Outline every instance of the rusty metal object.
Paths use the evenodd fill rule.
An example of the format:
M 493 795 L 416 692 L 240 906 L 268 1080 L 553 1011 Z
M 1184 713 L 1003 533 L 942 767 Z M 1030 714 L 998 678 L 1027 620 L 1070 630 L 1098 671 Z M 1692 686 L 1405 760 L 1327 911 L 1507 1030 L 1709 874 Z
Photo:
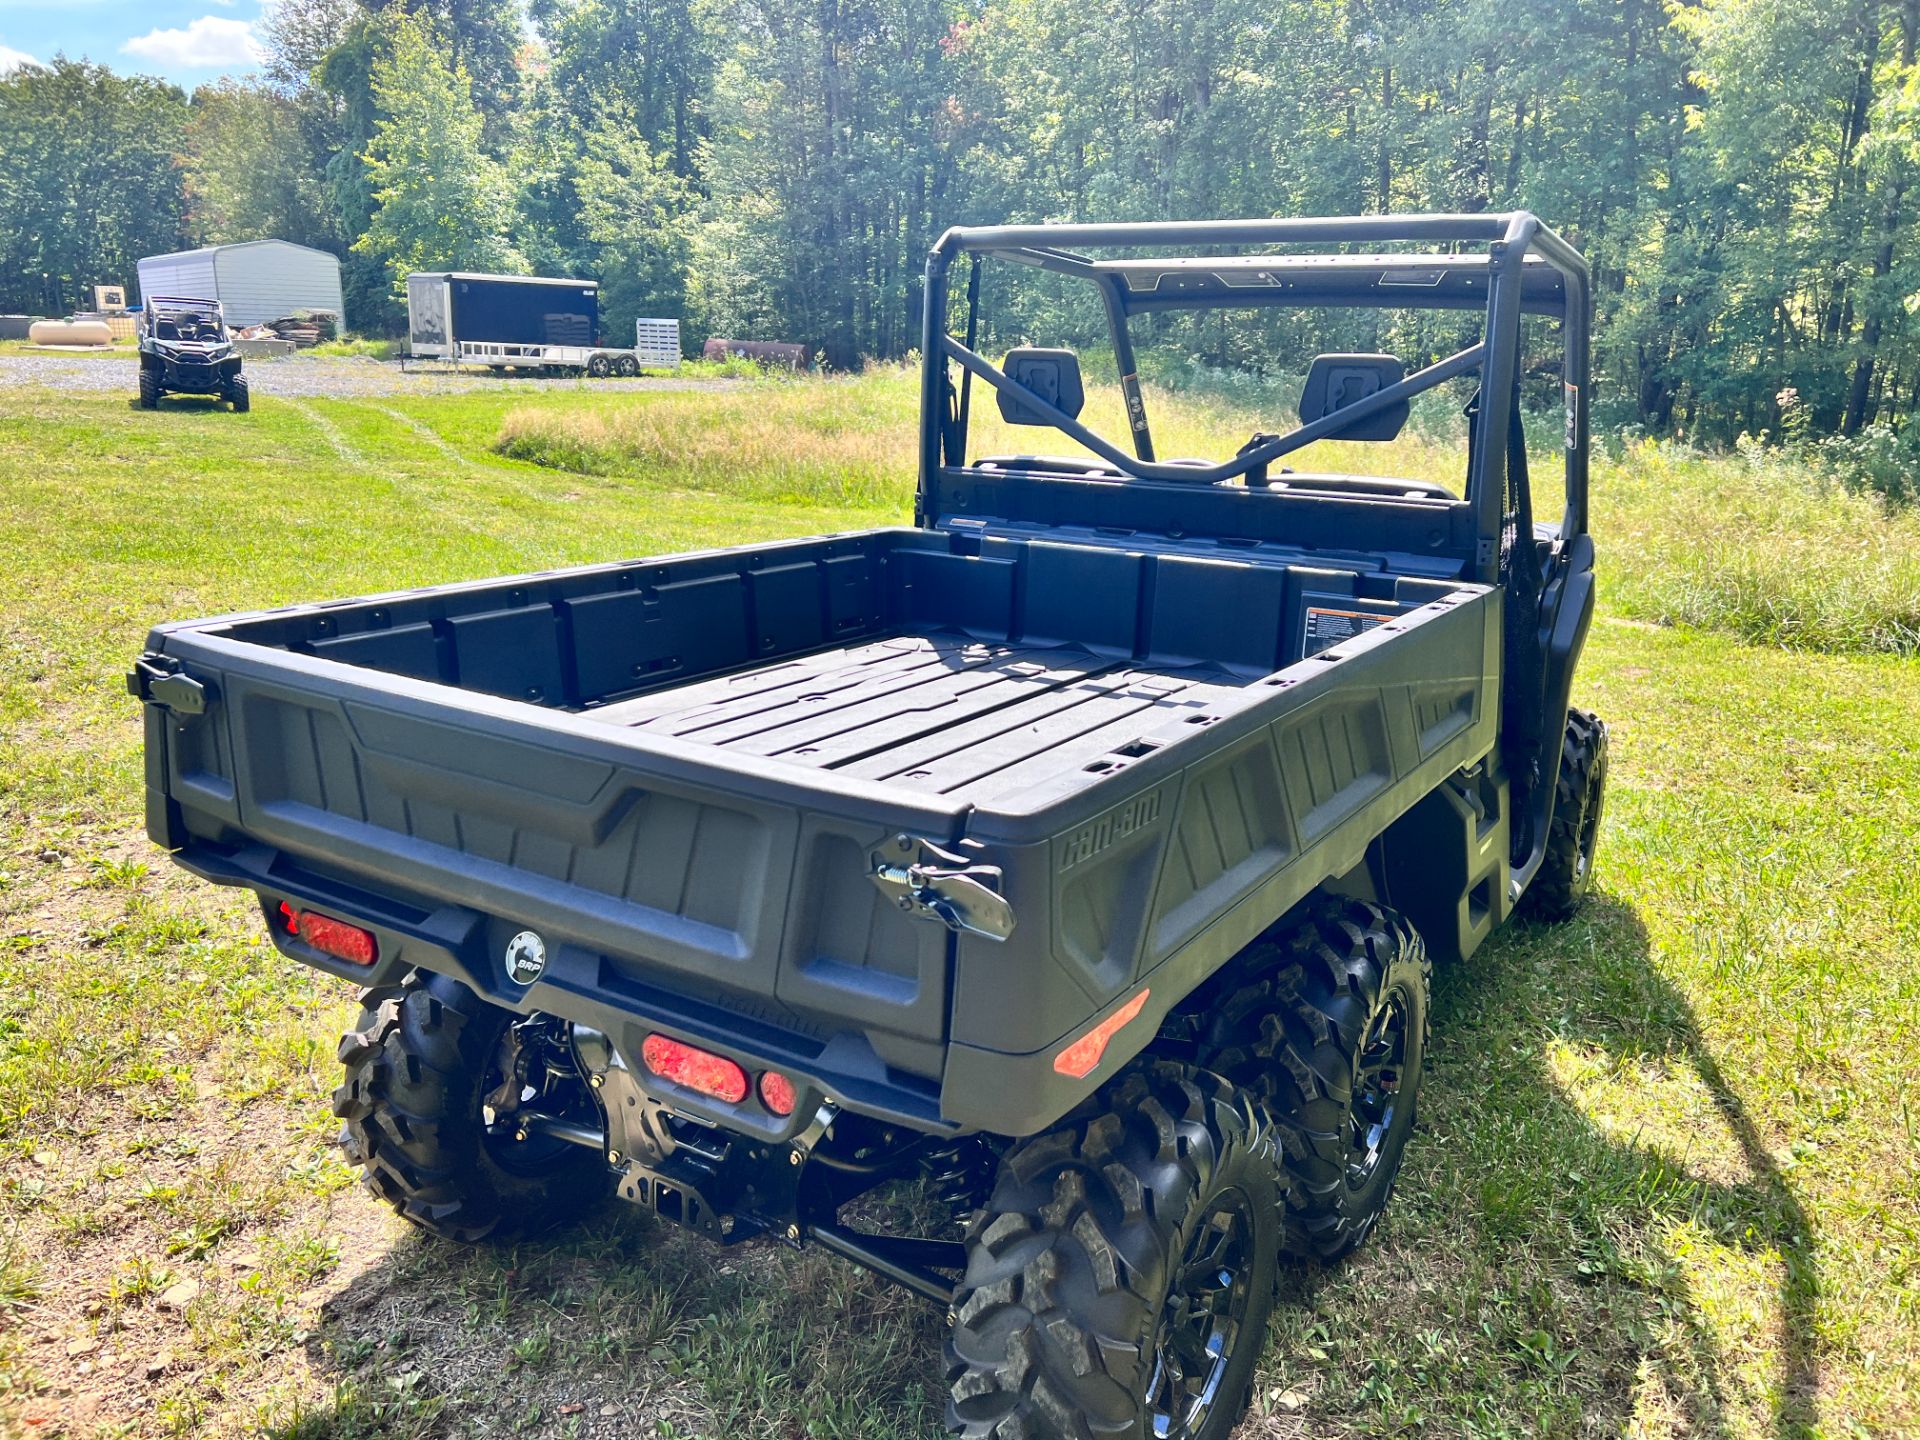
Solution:
M 798 343 L 736 340 L 715 337 L 707 339 L 703 348 L 703 360 L 718 361 L 734 357 L 749 358 L 762 365 L 781 366 L 797 370 L 808 368 L 811 359 L 809 347 Z

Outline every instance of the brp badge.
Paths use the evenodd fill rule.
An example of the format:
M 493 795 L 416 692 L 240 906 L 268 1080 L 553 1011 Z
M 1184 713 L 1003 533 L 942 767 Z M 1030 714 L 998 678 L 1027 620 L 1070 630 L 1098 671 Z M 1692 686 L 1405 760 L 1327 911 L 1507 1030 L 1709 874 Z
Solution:
M 542 938 L 530 929 L 518 933 L 508 942 L 504 954 L 505 968 L 510 979 L 520 986 L 530 985 L 543 973 L 546 963 L 546 950 Z

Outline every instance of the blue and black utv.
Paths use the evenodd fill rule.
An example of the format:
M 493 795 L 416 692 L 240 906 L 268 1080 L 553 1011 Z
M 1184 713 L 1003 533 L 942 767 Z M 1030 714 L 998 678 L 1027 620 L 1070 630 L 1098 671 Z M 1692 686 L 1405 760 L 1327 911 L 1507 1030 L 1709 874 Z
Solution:
M 249 386 L 218 301 L 170 297 L 153 297 L 144 301 L 139 334 L 139 406 L 155 410 L 161 397 L 169 393 L 216 397 L 229 403 L 236 413 L 250 409 Z

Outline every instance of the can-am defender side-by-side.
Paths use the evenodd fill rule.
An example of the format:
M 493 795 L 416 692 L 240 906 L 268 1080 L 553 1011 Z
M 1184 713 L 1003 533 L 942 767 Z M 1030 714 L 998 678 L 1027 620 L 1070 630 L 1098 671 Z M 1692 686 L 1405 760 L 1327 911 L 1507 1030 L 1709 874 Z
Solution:
M 1587 501 L 1588 268 L 1529 214 L 953 229 L 928 261 L 916 524 L 607 564 L 159 626 L 128 679 L 145 708 L 149 834 L 201 877 L 253 889 L 283 954 L 367 987 L 336 1098 L 345 1151 L 375 1193 L 424 1230 L 460 1241 L 511 1239 L 571 1216 L 609 1191 L 727 1244 L 758 1235 L 824 1247 L 933 1299 L 948 1311 L 949 1425 L 972 1438 L 1226 1437 L 1247 1400 L 1281 1257 L 1339 1258 L 1380 1219 L 1412 1130 L 1428 1036 L 1429 960 L 1466 956 L 1515 911 L 1564 919 L 1589 887 L 1607 763 L 1606 727 L 1568 702 L 1594 601 Z M 1225 460 L 1160 459 L 1136 369 L 1132 322 L 1164 311 L 1427 311 L 1421 357 L 1325 353 L 1311 364 L 1294 429 L 1256 434 Z M 996 366 L 975 349 L 984 271 L 1067 290 L 1083 282 L 1107 317 L 1129 442 L 1116 445 L 1080 421 L 1087 383 L 1073 351 L 1017 346 Z M 1288 469 L 1277 462 L 1317 440 L 1390 441 L 1421 391 L 1477 375 L 1459 483 Z M 1520 409 L 1523 318 L 1556 342 L 1524 368 L 1564 403 L 1564 472 L 1539 520 Z M 919 1177 L 951 1208 L 952 1226 L 904 1236 L 852 1221 L 847 1203 L 886 1182 Z M 968 438 L 976 388 L 991 386 L 1003 421 L 1058 431 L 1086 453 L 978 455 Z
M 139 405 L 154 410 L 164 394 L 212 395 L 230 403 L 236 413 L 250 409 L 249 387 L 218 301 L 175 297 L 153 297 L 144 301 L 139 333 Z

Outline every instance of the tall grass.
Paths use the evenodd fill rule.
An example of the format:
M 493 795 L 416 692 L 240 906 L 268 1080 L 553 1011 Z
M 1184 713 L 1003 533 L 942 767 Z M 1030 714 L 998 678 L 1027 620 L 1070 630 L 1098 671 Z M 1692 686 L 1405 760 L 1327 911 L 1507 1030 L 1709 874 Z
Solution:
M 1602 581 L 1617 611 L 1654 622 L 1730 631 L 1753 643 L 1830 652 L 1920 654 L 1920 511 L 1890 507 L 1875 495 L 1848 488 L 1788 453 L 1751 448 L 1716 457 L 1642 441 L 1595 470 L 1593 526 L 1601 555 Z
M 856 510 L 906 506 L 911 496 L 916 457 L 911 438 L 911 398 L 898 371 L 875 376 L 753 383 L 733 391 L 637 394 L 591 408 L 539 403 L 514 408 L 504 416 L 494 448 L 505 456 L 582 474 L 639 478 L 678 488 L 777 502 L 842 505 Z
M 1753 643 L 1832 652 L 1920 654 L 1920 514 L 1839 482 L 1828 469 L 1794 453 L 1749 447 L 1716 457 L 1642 440 L 1595 462 L 1593 518 L 1604 588 L 1618 613 L 1659 623 L 1725 630 Z M 752 384 L 730 391 L 615 396 L 593 406 L 533 401 L 506 414 L 495 447 L 503 455 L 582 474 L 629 477 L 677 489 L 904 514 L 913 486 L 918 375 L 908 367 L 878 367 L 859 375 Z M 1217 457 L 1229 454 L 1256 430 L 1283 430 L 1291 420 L 1297 384 L 1250 385 L 1244 379 L 1232 386 L 1150 386 L 1146 400 L 1160 456 Z M 1426 479 L 1460 490 L 1465 440 L 1410 428 L 1391 443 L 1321 442 L 1287 458 L 1293 468 Z M 987 386 L 974 387 L 970 453 L 1086 453 L 1065 435 L 1003 422 Z M 1115 387 L 1090 382 L 1084 420 L 1102 435 L 1124 436 L 1127 425 Z M 1534 464 L 1537 513 L 1554 515 L 1556 460 Z

